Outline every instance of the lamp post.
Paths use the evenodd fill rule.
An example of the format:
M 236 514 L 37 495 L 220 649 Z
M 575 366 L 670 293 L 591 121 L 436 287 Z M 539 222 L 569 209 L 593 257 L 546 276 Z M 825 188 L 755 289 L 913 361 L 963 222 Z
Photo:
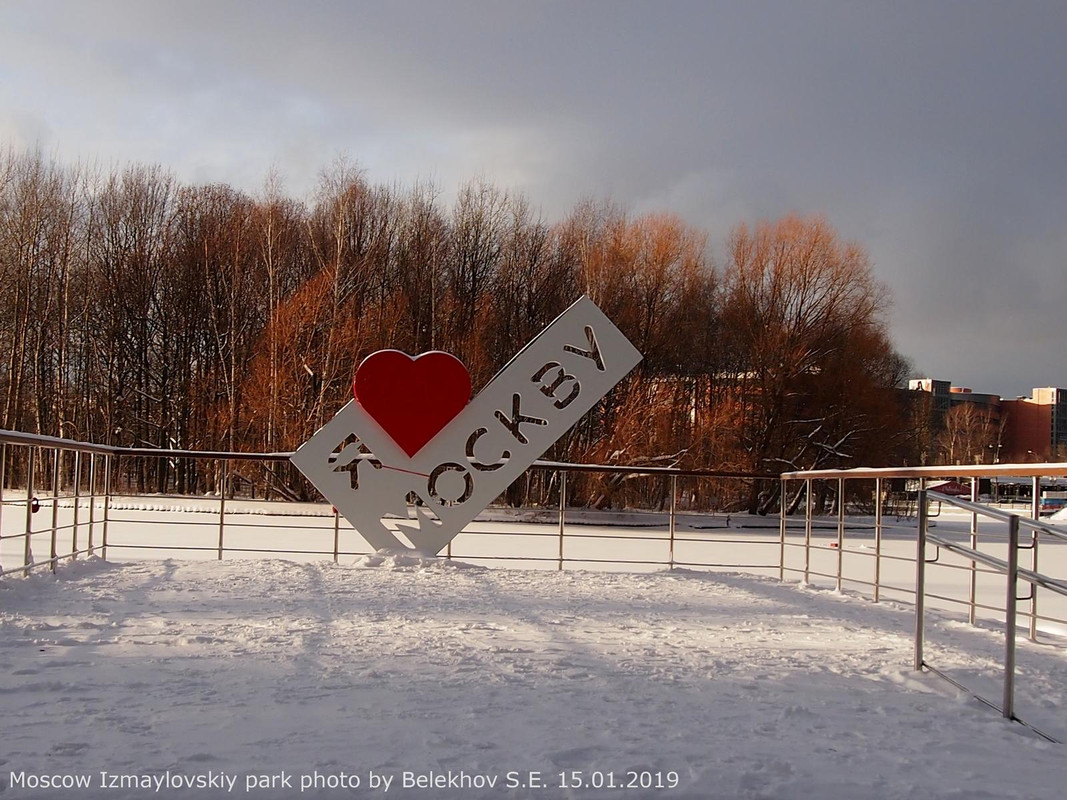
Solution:
M 999 464 L 1000 456 L 1000 452 L 1003 445 L 1000 443 L 987 445 L 993 452 L 992 464 L 995 465 Z M 999 476 L 994 475 L 992 485 L 993 496 L 992 498 L 994 506 L 999 502 Z

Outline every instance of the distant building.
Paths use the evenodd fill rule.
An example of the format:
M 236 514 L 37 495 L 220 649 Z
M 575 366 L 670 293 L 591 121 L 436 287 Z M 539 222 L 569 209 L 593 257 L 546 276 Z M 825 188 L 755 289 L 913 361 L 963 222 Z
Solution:
M 932 426 L 935 430 L 943 427 L 945 417 L 951 407 L 951 383 L 947 381 L 928 378 L 909 380 L 909 389 L 916 392 L 922 392 L 930 395 L 930 414 Z
M 1048 387 L 1034 389 L 1031 397 L 1020 397 L 1014 400 L 1004 400 L 1001 404 L 1004 421 L 1004 451 L 1002 460 L 1011 462 L 1058 461 L 1067 459 L 1067 389 Z
M 953 386 L 950 390 L 950 409 L 965 403 L 978 410 L 987 421 L 992 431 L 1000 430 L 1003 417 L 1003 401 L 999 395 L 975 392 L 970 388 Z
M 922 378 L 909 381 L 909 390 L 930 395 L 930 426 L 935 432 L 944 429 L 947 414 L 954 407 L 967 403 L 980 410 L 998 432 L 996 445 L 989 445 L 997 450 L 989 460 L 1004 463 L 1018 463 L 1067 460 L 1067 389 L 1049 387 L 1034 389 L 1031 397 L 1020 397 L 1013 400 L 1003 399 L 997 395 L 973 392 L 970 388 L 952 386 L 949 381 Z

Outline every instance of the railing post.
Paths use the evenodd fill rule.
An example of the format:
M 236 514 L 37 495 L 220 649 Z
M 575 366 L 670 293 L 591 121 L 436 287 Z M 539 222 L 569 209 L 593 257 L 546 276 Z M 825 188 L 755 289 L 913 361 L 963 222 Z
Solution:
M 1037 638 L 1038 600 L 1038 584 L 1031 584 L 1029 638 L 1034 642 Z M 1031 532 L 1031 568 L 1033 572 L 1038 572 L 1039 538 L 1039 531 L 1034 528 Z M 1034 477 L 1034 498 L 1031 511 L 1031 517 L 1036 521 L 1040 519 L 1040 500 L 1039 495 L 1040 477 Z
M 23 572 L 28 575 L 28 568 L 33 562 L 33 557 L 31 544 L 32 524 L 32 502 L 33 496 L 36 447 L 28 446 L 28 463 L 25 520 L 24 559 L 24 565 L 27 569 Z
M 812 479 L 807 478 L 805 482 L 805 548 L 804 571 L 804 584 L 809 583 L 810 567 L 810 553 L 812 533 L 813 502 L 812 491 Z
M 81 451 L 77 449 L 74 454 L 73 487 L 73 509 L 72 532 L 72 560 L 76 560 L 78 551 L 78 540 L 80 493 Z
M 560 470 L 559 517 L 559 527 L 558 570 L 562 572 L 564 564 L 564 538 L 565 512 L 567 492 L 567 472 L 564 470 Z
M 1014 684 L 1017 613 L 1018 549 L 1019 539 L 1019 517 L 1013 514 L 1009 521 L 1007 572 L 1005 649 L 1004 670 L 1004 688 L 1002 710 L 1004 718 L 1014 719 Z
M 927 533 L 927 493 L 924 487 L 918 491 L 918 523 L 916 569 L 916 609 L 914 655 L 914 668 L 918 671 L 922 671 L 924 660 L 924 611 L 925 589 L 925 553 Z
M 334 524 L 333 555 L 333 562 L 338 564 L 339 558 L 339 512 L 335 505 L 333 508 Z
M 228 459 L 223 458 L 221 468 L 220 497 L 219 520 L 219 532 L 218 541 L 217 560 L 223 560 L 224 540 L 224 519 L 225 513 L 226 491 L 228 480 Z
M 2 528 L 3 500 L 3 495 L 6 484 L 6 471 L 7 443 L 0 444 L 0 542 L 3 537 Z M 3 575 L 3 565 L 0 561 L 0 575 Z
M 89 476 L 88 535 L 88 539 L 87 550 L 90 557 L 95 555 L 94 548 L 94 530 L 95 508 L 96 465 L 97 458 L 95 453 L 90 453 L 90 460 Z
M 674 554 L 676 523 L 677 480 L 677 475 L 670 475 L 670 496 L 669 519 L 669 570 L 673 570 L 674 566 Z
M 845 529 L 844 508 L 844 478 L 838 478 L 838 495 L 837 499 L 838 511 L 837 544 L 837 560 L 836 591 L 841 593 L 843 586 L 843 556 Z
M 60 483 L 60 464 L 61 452 L 57 446 L 54 451 L 53 477 L 52 484 L 52 504 L 50 550 L 50 560 L 51 570 L 54 574 L 57 564 L 57 538 L 58 516 L 58 502 Z
M 779 564 L 779 581 L 783 583 L 785 570 L 786 530 L 786 505 L 788 485 L 788 479 L 782 478 L 780 492 L 780 519 Z
M 111 455 L 109 454 L 104 456 L 104 495 L 102 529 L 102 537 L 101 558 L 106 560 L 107 556 L 108 532 L 109 515 L 111 494 L 111 470 L 112 464 Z
M 882 533 L 883 519 L 882 491 L 883 489 L 882 478 L 875 478 L 875 501 L 876 505 L 875 518 L 875 562 L 874 585 L 874 602 L 877 603 L 880 599 L 880 582 L 881 560 Z
M 976 625 L 976 597 L 977 563 L 971 559 L 969 575 L 969 593 L 968 620 L 970 625 Z M 978 512 L 972 512 L 970 526 L 970 548 L 978 550 Z M 977 503 L 979 498 L 979 479 L 974 475 L 971 480 L 971 502 Z

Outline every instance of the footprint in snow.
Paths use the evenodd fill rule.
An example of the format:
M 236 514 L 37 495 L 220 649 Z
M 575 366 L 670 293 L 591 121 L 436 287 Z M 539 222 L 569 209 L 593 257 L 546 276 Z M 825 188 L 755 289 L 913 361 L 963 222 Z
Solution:
M 79 754 L 89 748 L 90 744 L 82 742 L 67 742 L 55 745 L 50 752 L 55 755 L 62 756 L 71 756 Z

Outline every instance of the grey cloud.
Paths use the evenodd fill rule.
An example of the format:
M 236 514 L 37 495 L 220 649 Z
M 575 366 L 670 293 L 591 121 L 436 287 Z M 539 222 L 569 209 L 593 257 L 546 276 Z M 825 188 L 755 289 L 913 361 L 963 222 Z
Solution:
M 8 4 L 0 34 L 0 134 L 18 142 L 34 130 L 53 140 L 63 156 L 159 161 L 191 180 L 226 180 L 256 191 L 273 163 L 294 192 L 307 192 L 336 152 L 348 151 L 382 182 L 432 177 L 447 196 L 474 174 L 522 190 L 552 219 L 584 196 L 608 196 L 632 211 L 670 210 L 710 232 L 714 245 L 738 222 L 788 213 L 824 213 L 845 237 L 865 244 L 897 300 L 892 319 L 897 342 L 923 369 L 975 388 L 1014 395 L 1037 385 L 1067 383 L 1062 347 L 1067 325 L 1062 321 L 1067 171 L 1061 140 L 1067 117 L 1067 56 L 1058 38 L 1067 27 L 1067 7 L 1057 3 L 915 2 L 781 2 L 742 3 L 238 2 Z

